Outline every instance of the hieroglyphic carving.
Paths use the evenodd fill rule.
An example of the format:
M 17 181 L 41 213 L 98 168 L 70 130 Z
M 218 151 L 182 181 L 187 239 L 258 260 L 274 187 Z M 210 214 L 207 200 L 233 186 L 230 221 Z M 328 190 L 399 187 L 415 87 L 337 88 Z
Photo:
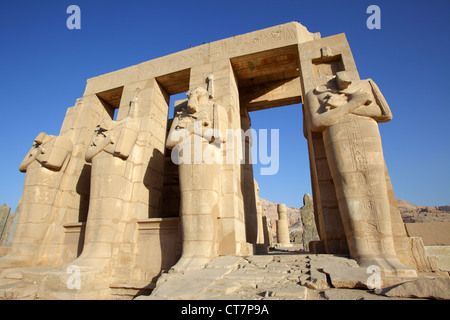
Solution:
M 221 42 L 220 46 L 220 50 L 221 54 L 227 55 L 231 57 L 238 53 L 242 53 L 248 51 L 253 51 L 256 49 L 268 46 L 272 44 L 275 45 L 279 42 L 285 41 L 294 40 L 296 35 L 296 29 L 290 26 L 284 26 L 276 30 L 269 32 L 265 30 L 259 31 L 261 32 L 256 32 L 254 36 L 250 38 L 245 36 L 245 35 L 227 39 Z

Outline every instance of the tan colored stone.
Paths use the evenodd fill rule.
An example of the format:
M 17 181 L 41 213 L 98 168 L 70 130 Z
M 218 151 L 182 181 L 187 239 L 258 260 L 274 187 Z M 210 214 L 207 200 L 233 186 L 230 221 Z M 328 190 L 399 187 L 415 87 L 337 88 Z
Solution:
M 306 300 L 307 298 L 307 294 L 308 290 L 307 288 L 303 286 L 298 285 L 296 286 L 286 287 L 282 288 L 278 288 L 267 291 L 267 295 L 270 297 L 274 297 L 287 299 Z
M 428 257 L 432 257 L 436 259 L 437 265 L 439 269 L 443 271 L 450 272 L 450 246 L 446 245 L 448 246 L 425 246 L 424 248 Z
M 379 265 L 387 273 L 416 276 L 415 270 L 403 265 L 398 259 L 394 242 L 388 189 L 386 185 L 385 166 L 377 123 L 389 121 L 392 117 L 390 109 L 375 83 L 371 80 L 355 80 L 349 72 L 336 72 L 335 77 L 311 90 L 306 95 L 305 99 L 308 122 L 312 131 L 322 133 L 328 163 L 336 190 L 339 208 L 345 231 L 351 257 L 356 258 L 361 266 Z
M 255 186 L 252 164 L 242 156 L 250 150 L 251 143 L 244 140 L 251 125 L 250 112 L 304 101 L 304 130 L 308 145 L 314 201 L 314 219 L 320 239 L 313 247 L 328 253 L 349 254 L 363 265 L 378 265 L 387 273 L 415 276 L 415 262 L 398 209 L 383 156 L 377 122 L 389 121 L 392 113 L 373 80 L 360 80 L 345 34 L 322 38 L 295 21 L 181 51 L 133 66 L 88 79 L 83 97 L 67 110 L 59 135 L 40 134 L 18 169 L 26 173 L 20 213 L 10 253 L 0 259 L 0 268 L 13 274 L 22 266 L 23 279 L 0 279 L 7 281 L 22 281 L 28 297 L 68 299 L 93 299 L 128 298 L 139 288 L 147 290 L 157 282 L 153 297 L 172 298 L 218 297 L 239 289 L 231 282 L 221 283 L 226 274 L 234 281 L 256 288 L 280 286 L 298 279 L 317 289 L 329 287 L 328 278 L 336 283 L 355 280 L 345 270 L 356 270 L 351 262 L 333 256 L 333 266 L 322 256 L 303 257 L 299 265 L 289 266 L 296 261 L 269 256 L 249 257 L 244 264 L 240 256 L 248 256 L 272 245 L 266 216 Z M 280 203 L 277 225 L 279 247 L 293 252 L 299 249 L 290 244 L 286 207 Z M 80 267 L 82 290 L 75 291 L 67 287 L 67 266 Z M 173 120 L 168 118 L 170 95 L 187 92 L 187 101 L 177 102 Z M 9 282 L 0 291 L 9 297 L 20 286 Z M 31 278 L 39 284 L 37 296 L 28 284 Z M 226 135 L 227 129 L 233 129 L 231 137 Z M 181 157 L 188 161 L 174 164 Z
M 415 280 L 406 282 L 389 288 L 382 289 L 379 293 L 390 297 L 410 297 L 423 298 L 443 300 L 450 300 L 450 278 L 436 278 L 432 279 L 428 278 L 420 278 Z
M 407 223 L 405 224 L 407 232 L 410 237 L 421 237 L 425 246 L 450 245 L 450 222 L 426 222 L 424 223 Z
M 277 228 L 277 245 L 281 247 L 286 247 L 290 246 L 289 227 L 289 223 L 287 218 L 287 214 L 286 205 L 284 204 L 278 204 L 277 209 L 278 213 Z

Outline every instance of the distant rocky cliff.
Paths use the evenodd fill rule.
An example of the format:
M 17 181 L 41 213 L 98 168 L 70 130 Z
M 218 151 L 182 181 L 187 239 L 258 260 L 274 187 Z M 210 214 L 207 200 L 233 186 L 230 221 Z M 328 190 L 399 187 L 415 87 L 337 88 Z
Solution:
M 412 204 L 404 200 L 397 199 L 397 202 L 404 222 L 410 223 L 417 222 L 450 222 L 450 205 L 440 206 L 421 206 Z
M 397 199 L 398 206 L 404 222 L 406 223 L 423 222 L 450 222 L 450 205 L 440 206 L 425 206 L 415 205 L 401 199 Z M 303 231 L 301 216 L 301 208 L 287 207 L 287 214 L 289 222 L 291 237 L 291 241 L 296 241 L 296 238 L 300 238 Z M 278 219 L 277 204 L 268 200 L 261 199 L 262 206 L 265 207 L 268 221 L 268 226 L 274 236 L 276 233 L 276 225 L 275 221 Z

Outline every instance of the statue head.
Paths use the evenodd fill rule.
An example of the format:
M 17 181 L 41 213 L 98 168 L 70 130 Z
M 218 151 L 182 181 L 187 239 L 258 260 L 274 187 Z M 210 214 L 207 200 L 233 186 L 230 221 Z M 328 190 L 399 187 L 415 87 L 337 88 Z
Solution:
M 188 111 L 192 114 L 198 111 L 198 108 L 201 106 L 207 105 L 209 101 L 209 94 L 207 90 L 201 87 L 195 87 L 187 92 L 188 103 L 187 108 L 188 106 Z
M 336 73 L 336 81 L 339 88 L 339 89 L 344 90 L 348 88 L 351 85 L 352 81 L 349 75 L 346 71 L 341 71 Z
M 46 134 L 46 133 L 43 132 L 39 133 L 37 137 L 34 140 L 36 146 L 38 146 L 49 140 L 50 137 Z

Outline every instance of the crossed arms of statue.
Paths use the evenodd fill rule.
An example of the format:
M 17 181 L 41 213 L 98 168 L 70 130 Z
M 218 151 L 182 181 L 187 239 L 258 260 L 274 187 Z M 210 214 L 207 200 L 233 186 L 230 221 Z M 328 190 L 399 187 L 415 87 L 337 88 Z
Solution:
M 326 128 L 341 121 L 342 118 L 349 114 L 373 118 L 376 122 L 386 122 L 392 119 L 392 114 L 384 98 L 375 83 L 370 79 L 356 82 L 344 90 L 338 90 L 331 88 L 320 89 L 319 87 L 309 91 L 305 98 L 305 102 L 308 109 L 309 121 L 312 131 L 322 131 Z
M 104 120 L 97 128 L 90 145 L 85 154 L 85 159 L 87 162 L 91 162 L 93 158 L 103 150 L 113 155 L 123 159 L 127 159 L 131 153 L 133 147 L 137 139 L 138 133 L 138 129 L 133 118 L 126 118 L 117 122 L 110 120 Z

